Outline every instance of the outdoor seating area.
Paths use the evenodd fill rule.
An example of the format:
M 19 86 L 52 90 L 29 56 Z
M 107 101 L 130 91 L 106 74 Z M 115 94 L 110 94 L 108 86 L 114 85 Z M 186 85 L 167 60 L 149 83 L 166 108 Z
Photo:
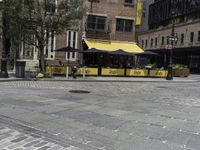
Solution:
M 66 76 L 73 75 L 74 71 L 73 67 L 76 67 L 75 72 L 76 76 L 108 76 L 131 77 L 141 77 L 162 78 L 166 78 L 168 73 L 167 68 L 159 64 L 157 60 L 160 56 L 160 54 L 150 51 L 144 51 L 138 46 L 134 43 L 129 42 L 107 41 L 98 40 L 90 39 L 85 39 L 83 42 L 83 51 L 74 48 L 68 47 L 58 49 L 55 51 L 70 52 L 77 52 L 82 53 L 83 57 L 83 64 L 75 66 L 68 63 L 63 66 L 47 66 L 46 72 L 51 75 L 59 75 Z M 174 65 L 173 75 L 176 76 L 185 77 L 189 76 L 189 69 L 185 67 Z
M 128 69 L 110 68 L 101 68 L 101 70 L 98 69 L 100 68 L 90 67 L 77 67 L 76 74 L 78 76 L 84 76 L 82 75 L 91 76 L 117 76 L 138 77 L 154 77 L 165 78 L 167 75 L 167 71 L 165 70 L 156 70 L 138 69 Z M 47 73 L 51 75 L 61 75 L 65 76 L 66 74 L 66 67 L 60 66 L 50 66 L 46 68 Z M 72 75 L 72 67 L 69 67 L 69 72 L 68 70 L 69 75 Z M 100 75 L 97 73 L 101 72 L 101 74 Z

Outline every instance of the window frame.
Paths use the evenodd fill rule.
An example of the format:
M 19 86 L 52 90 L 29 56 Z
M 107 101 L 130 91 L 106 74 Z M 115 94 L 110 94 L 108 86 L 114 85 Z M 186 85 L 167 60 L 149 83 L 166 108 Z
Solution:
M 165 41 L 165 37 L 163 35 L 161 38 L 161 45 L 164 45 Z
M 159 38 L 155 37 L 155 47 L 157 47 L 158 43 L 158 39 Z
M 154 39 L 152 37 L 151 39 L 151 45 L 150 43 L 151 47 L 152 49 L 153 47 Z
M 116 19 L 116 31 L 119 32 L 125 32 L 129 33 L 133 32 L 133 26 L 134 20 L 129 19 L 117 18 Z M 127 25 L 128 22 L 132 24 L 131 25 Z M 132 30 L 127 30 L 127 27 L 131 29 Z M 118 21 L 121 21 L 121 25 L 122 25 L 120 28 L 120 22 Z
M 45 9 L 46 13 L 53 13 L 51 14 L 56 13 L 57 9 L 56 6 L 57 8 L 57 0 L 44 0 L 45 5 Z M 50 10 L 49 7 L 49 6 L 51 6 Z M 52 1 L 52 2 L 51 3 L 51 1 Z M 49 2 L 50 2 L 50 3 L 49 4 Z
M 183 44 L 184 42 L 185 36 L 183 32 L 181 35 L 181 38 L 180 43 Z
M 107 17 L 105 16 L 95 15 L 89 14 L 87 17 L 87 29 L 97 31 L 106 31 L 107 19 Z M 92 20 L 93 18 L 95 21 L 96 22 L 90 21 L 89 22 L 89 17 L 95 17 L 90 19 Z M 100 28 L 99 29 L 99 25 L 104 25 L 104 29 Z M 104 20 L 104 23 L 99 23 L 99 22 L 101 19 Z M 94 24 L 94 29 L 92 26 L 91 28 L 92 24 Z
M 194 32 L 190 32 L 190 43 L 193 43 L 194 41 Z
M 197 36 L 197 41 L 200 42 L 200 29 L 197 34 L 198 38 Z
M 127 6 L 134 6 L 134 4 L 135 0 L 124 0 L 124 5 Z M 132 2 L 129 2 L 130 1 Z

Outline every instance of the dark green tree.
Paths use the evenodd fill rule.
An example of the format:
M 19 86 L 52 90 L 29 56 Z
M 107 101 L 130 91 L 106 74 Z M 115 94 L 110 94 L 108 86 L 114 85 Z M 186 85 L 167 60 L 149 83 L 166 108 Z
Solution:
M 62 34 L 65 30 L 73 26 L 79 26 L 82 18 L 84 14 L 84 10 L 82 0 L 57 0 L 57 5 L 54 0 L 7 0 L 2 8 L 5 12 L 9 22 L 9 30 L 8 35 L 12 41 L 12 47 L 17 50 L 15 58 L 17 56 L 17 52 L 19 52 L 20 45 L 23 41 L 30 45 L 35 46 L 38 50 L 39 54 L 39 65 L 41 72 L 45 72 L 45 64 L 44 59 L 45 61 L 44 49 L 46 45 L 47 47 L 49 37 L 45 35 L 48 32 L 54 33 L 56 35 Z

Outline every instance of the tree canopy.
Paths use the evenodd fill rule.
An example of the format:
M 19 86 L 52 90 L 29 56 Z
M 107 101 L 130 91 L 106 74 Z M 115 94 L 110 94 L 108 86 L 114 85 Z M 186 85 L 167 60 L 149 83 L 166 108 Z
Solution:
M 73 26 L 77 26 L 80 25 L 80 21 L 84 14 L 84 10 L 82 0 L 57 0 L 57 4 L 55 0 L 4 0 L 3 5 L 1 6 L 5 16 L 8 22 L 7 26 L 8 30 L 6 35 L 13 41 L 12 44 L 19 46 L 24 39 L 26 39 L 27 44 L 34 46 L 39 50 L 39 57 L 40 67 L 41 71 L 44 71 L 44 57 L 45 59 L 44 52 L 44 48 L 47 44 L 47 39 L 46 32 L 50 31 L 57 35 L 62 34 L 64 30 L 69 28 Z

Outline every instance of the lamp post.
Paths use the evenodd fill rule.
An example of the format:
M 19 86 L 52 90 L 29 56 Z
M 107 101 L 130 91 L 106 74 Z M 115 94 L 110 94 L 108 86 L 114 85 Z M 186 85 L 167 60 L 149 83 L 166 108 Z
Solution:
M 10 40 L 11 39 L 7 38 L 8 24 L 7 18 L 5 13 L 3 10 L 2 15 L 2 30 L 3 34 L 2 35 L 3 41 L 2 45 L 3 44 L 2 54 L 1 63 L 1 67 L 0 78 L 8 78 L 7 65 L 7 56 L 9 52 L 10 46 Z M 0 2 L 1 4 L 5 3 L 5 0 L 3 1 L 1 0 Z
M 173 80 L 173 54 L 174 42 L 177 41 L 177 38 L 175 34 L 175 12 L 173 9 L 172 14 L 172 28 L 171 35 L 168 40 L 171 41 L 171 48 L 169 49 L 170 55 L 169 53 L 169 58 L 168 73 L 166 79 L 167 80 Z

